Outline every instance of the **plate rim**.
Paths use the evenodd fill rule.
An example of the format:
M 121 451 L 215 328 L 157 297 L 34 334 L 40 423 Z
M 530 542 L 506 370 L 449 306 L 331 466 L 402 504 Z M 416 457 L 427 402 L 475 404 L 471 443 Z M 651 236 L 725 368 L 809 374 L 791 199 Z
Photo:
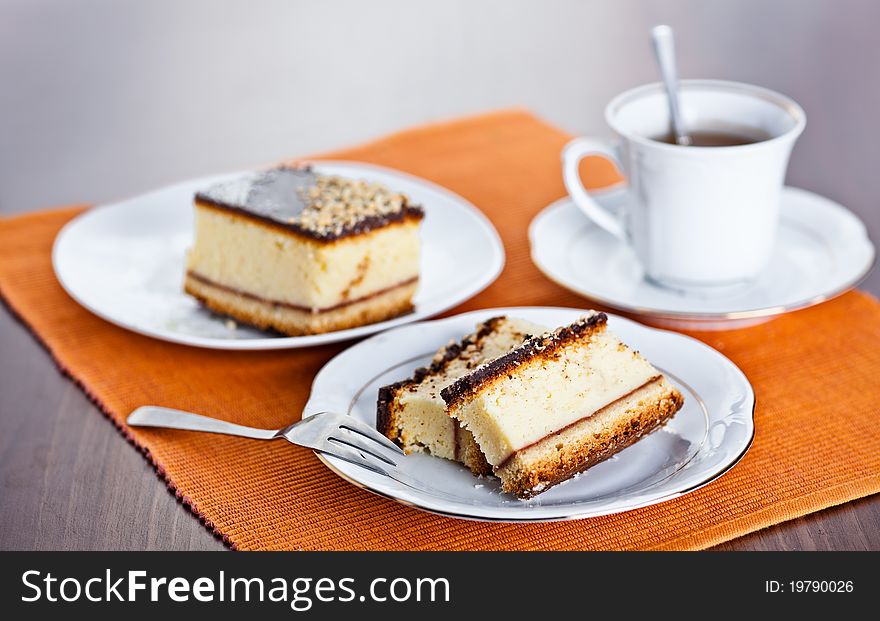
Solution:
M 531 259 L 536 268 L 547 278 L 558 285 L 582 297 L 619 312 L 628 313 L 661 320 L 699 322 L 736 321 L 763 318 L 772 318 L 786 313 L 811 307 L 833 299 L 857 287 L 871 274 L 877 263 L 877 251 L 862 220 L 858 216 L 841 204 L 820 194 L 793 186 L 784 186 L 783 191 L 790 193 L 799 193 L 818 199 L 824 203 L 826 207 L 832 206 L 836 209 L 842 210 L 860 226 L 863 237 L 870 251 L 870 256 L 861 272 L 842 285 L 825 293 L 810 297 L 790 304 L 769 306 L 749 310 L 726 312 L 675 311 L 632 305 L 608 299 L 594 293 L 589 293 L 573 284 L 565 282 L 538 259 L 537 236 L 536 230 L 540 223 L 553 212 L 574 201 L 567 195 L 554 201 L 539 211 L 529 223 L 528 232 Z
M 453 191 L 429 180 L 409 173 L 375 164 L 350 160 L 320 159 L 308 160 L 298 160 L 312 163 L 317 167 L 324 165 L 366 169 L 403 178 L 413 183 L 421 184 L 457 202 L 472 214 L 490 241 L 491 259 L 483 276 L 458 292 L 437 309 L 425 314 L 415 312 L 381 322 L 315 335 L 272 337 L 249 339 L 229 339 L 184 335 L 158 330 L 147 329 L 124 321 L 89 304 L 78 295 L 61 276 L 59 249 L 70 232 L 83 220 L 112 209 L 124 208 L 125 203 L 148 195 L 199 182 L 207 183 L 214 178 L 248 173 L 261 168 L 254 168 L 188 179 L 165 185 L 115 201 L 92 206 L 65 223 L 56 234 L 52 245 L 51 260 L 54 276 L 64 291 L 78 304 L 96 316 L 120 328 L 145 336 L 167 342 L 206 349 L 233 351 L 268 351 L 312 347 L 365 337 L 373 334 L 430 318 L 455 307 L 476 296 L 497 280 L 506 265 L 506 253 L 499 233 L 491 221 L 475 204 Z
M 385 498 L 406 506 L 437 515 L 471 521 L 493 523 L 538 523 L 567 521 L 612 515 L 663 503 L 685 495 L 704 487 L 726 474 L 740 462 L 752 447 L 756 433 L 755 411 L 757 404 L 757 399 L 753 386 L 743 371 L 725 355 L 702 341 L 676 331 L 646 325 L 624 316 L 608 313 L 610 319 L 629 323 L 651 332 L 667 333 L 695 343 L 723 359 L 740 376 L 748 390 L 748 396 L 751 400 L 751 409 L 747 418 L 750 425 L 749 436 L 738 454 L 716 472 L 682 490 L 676 490 L 659 497 L 621 505 L 610 510 L 585 509 L 558 516 L 544 517 L 497 517 L 477 516 L 426 506 L 418 502 L 399 498 L 353 478 L 338 468 L 321 452 L 313 451 L 317 458 L 333 473 L 349 483 L 372 494 Z M 426 323 L 436 324 L 458 320 L 502 313 L 509 314 L 518 310 L 540 311 L 544 310 L 581 312 L 585 309 L 570 307 L 540 306 L 512 306 L 480 309 L 442 318 L 415 322 L 398 328 L 404 328 Z M 328 366 L 354 348 L 362 346 L 379 336 L 385 337 L 397 327 L 354 344 L 336 355 L 324 364 L 314 378 L 302 416 L 306 418 L 318 412 L 309 412 L 316 384 Z

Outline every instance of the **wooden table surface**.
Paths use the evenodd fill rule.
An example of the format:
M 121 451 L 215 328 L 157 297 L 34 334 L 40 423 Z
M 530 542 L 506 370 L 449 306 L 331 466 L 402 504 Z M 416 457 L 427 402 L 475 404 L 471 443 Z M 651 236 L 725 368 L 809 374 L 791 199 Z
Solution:
M 18 321 L 5 309 L 0 312 L 0 490 L 0 549 L 31 549 L 220 550 L 225 548 L 169 491 L 143 457 L 91 403 L 77 386 L 61 375 L 47 353 Z M 880 550 L 880 494 L 763 530 L 719 546 L 722 550 Z M 870 287 L 877 294 L 876 277 Z

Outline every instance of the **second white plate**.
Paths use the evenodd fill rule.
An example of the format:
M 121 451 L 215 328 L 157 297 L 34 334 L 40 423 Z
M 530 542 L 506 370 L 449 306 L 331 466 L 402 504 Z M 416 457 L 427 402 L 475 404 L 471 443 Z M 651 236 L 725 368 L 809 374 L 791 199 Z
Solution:
M 659 503 L 688 493 L 723 475 L 746 453 L 754 434 L 754 393 L 745 375 L 728 359 L 700 341 L 675 333 L 650 328 L 621 317 L 610 316 L 609 326 L 627 343 L 641 352 L 674 382 L 685 396 L 685 405 L 666 425 L 610 459 L 526 502 L 501 492 L 496 479 L 475 477 L 459 463 L 415 453 L 402 459 L 401 467 L 410 475 L 425 482 L 439 494 L 417 490 L 333 457 L 318 455 L 331 470 L 353 484 L 402 503 L 446 516 L 489 521 L 552 521 L 604 515 Z M 438 347 L 473 330 L 475 324 L 496 315 L 507 315 L 554 327 L 572 322 L 585 311 L 576 309 L 521 307 L 483 310 L 394 329 L 357 343 L 328 362 L 316 377 L 303 417 L 327 410 L 345 413 L 374 426 L 378 387 L 409 377 L 415 368 L 427 364 Z
M 473 205 L 461 197 L 430 182 L 400 172 L 362 163 L 321 161 L 314 166 L 321 173 L 377 181 L 406 194 L 427 213 L 422 228 L 421 278 L 413 313 L 387 321 L 319 335 L 292 337 L 276 336 L 243 326 L 229 327 L 223 319 L 201 308 L 196 301 L 182 291 L 185 252 L 193 240 L 193 193 L 217 182 L 243 174 L 239 173 L 192 180 L 120 202 L 91 209 L 67 224 L 57 236 L 53 251 L 53 268 L 63 288 L 79 303 L 97 315 L 124 328 L 167 341 L 208 348 L 243 350 L 285 349 L 318 345 L 359 337 L 435 315 L 464 301 L 494 282 L 504 266 L 504 252 L 500 238 L 488 219 Z

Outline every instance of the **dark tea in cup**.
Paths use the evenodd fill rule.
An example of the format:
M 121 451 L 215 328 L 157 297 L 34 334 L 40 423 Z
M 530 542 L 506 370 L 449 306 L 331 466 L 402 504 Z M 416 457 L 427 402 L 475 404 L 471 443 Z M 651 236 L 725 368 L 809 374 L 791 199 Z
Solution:
M 711 130 L 693 131 L 688 134 L 691 140 L 690 145 L 678 145 L 680 146 L 709 147 L 740 146 L 764 141 L 773 137 L 768 133 L 755 129 L 748 132 L 737 133 Z M 676 145 L 677 143 L 674 136 L 670 133 L 650 138 L 658 142 Z

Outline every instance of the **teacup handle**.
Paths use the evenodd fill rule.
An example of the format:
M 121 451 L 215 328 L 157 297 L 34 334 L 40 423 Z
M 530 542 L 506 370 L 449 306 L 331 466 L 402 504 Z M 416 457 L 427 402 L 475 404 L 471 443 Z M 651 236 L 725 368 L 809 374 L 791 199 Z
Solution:
M 628 244 L 627 234 L 622 224 L 613 214 L 602 207 L 592 198 L 582 184 L 579 172 L 580 161 L 585 157 L 593 155 L 602 156 L 611 160 L 621 170 L 620 163 L 616 151 L 612 145 L 599 140 L 587 138 L 576 138 L 565 146 L 562 153 L 564 183 L 571 197 L 577 206 L 597 225 Z

